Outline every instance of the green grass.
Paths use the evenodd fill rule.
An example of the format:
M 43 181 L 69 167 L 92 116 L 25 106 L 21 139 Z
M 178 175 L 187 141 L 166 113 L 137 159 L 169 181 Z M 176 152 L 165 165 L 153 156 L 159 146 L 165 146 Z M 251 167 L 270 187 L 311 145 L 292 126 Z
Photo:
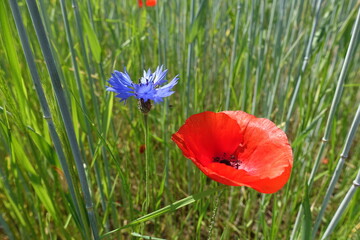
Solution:
M 213 239 L 320 239 L 330 224 L 338 221 L 329 239 L 357 239 L 360 235 L 360 194 L 352 185 L 358 173 L 360 162 L 359 133 L 354 133 L 352 141 L 346 140 L 360 102 L 360 65 L 359 36 L 352 40 L 356 44 L 351 48 L 352 33 L 360 7 L 359 0 L 323 0 L 317 12 L 316 4 L 320 1 L 271 1 L 159 0 L 156 7 L 138 8 L 136 1 L 93 0 L 83 1 L 36 1 L 41 16 L 36 23 L 28 5 L 34 10 L 35 0 L 4 0 L 0 4 L 0 239 L 90 239 L 92 234 L 99 231 L 99 238 L 120 239 L 207 239 L 210 233 Z M 190 115 L 205 111 L 220 111 L 225 110 L 242 110 L 260 117 L 269 118 L 286 132 L 293 148 L 294 164 L 291 179 L 280 192 L 270 195 L 264 195 L 246 187 L 224 187 L 208 179 L 183 155 L 170 138 Z M 105 90 L 106 82 L 114 68 L 121 71 L 125 66 L 135 82 L 144 69 L 153 68 L 162 64 L 169 70 L 169 80 L 179 73 L 180 80 L 175 89 L 176 93 L 160 104 L 154 106 L 148 116 L 148 139 L 144 135 L 144 121 L 134 98 L 124 105 Z M 322 217 L 317 219 L 329 185 L 344 148 L 348 154 Z M 138 149 L 148 140 L 147 156 Z M 320 225 L 315 233 L 313 228 L 318 220 Z M 38 32 L 42 25 L 45 31 L 42 36 Z M 337 211 L 341 203 L 345 208 Z M 88 223 L 94 212 L 92 224 Z

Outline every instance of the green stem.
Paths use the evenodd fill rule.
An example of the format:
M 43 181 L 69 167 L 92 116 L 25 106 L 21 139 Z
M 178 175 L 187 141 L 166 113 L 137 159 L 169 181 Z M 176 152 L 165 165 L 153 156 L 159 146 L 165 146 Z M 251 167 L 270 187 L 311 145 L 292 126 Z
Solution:
M 278 87 L 280 81 L 280 77 L 281 69 L 280 63 L 283 51 L 282 52 L 283 48 L 281 46 L 281 40 L 283 33 L 284 24 L 283 22 L 284 16 L 285 2 L 286 1 L 282 0 L 280 4 L 279 11 L 279 19 L 277 23 L 276 32 L 275 49 L 273 58 L 275 59 L 275 63 L 273 65 L 273 71 L 276 73 L 275 78 L 275 83 L 274 83 L 272 88 L 270 91 L 268 105 L 267 103 L 268 109 L 267 114 L 267 118 L 270 118 L 273 110 L 273 107 L 275 99 L 276 91 Z
M 192 104 L 190 102 L 190 91 L 191 71 L 191 67 L 194 61 L 193 58 L 193 42 L 192 42 L 188 44 L 188 46 L 187 65 L 186 70 L 186 102 L 187 102 L 185 110 L 185 116 L 188 117 L 190 109 L 189 109 Z M 187 167 L 188 187 L 188 192 L 191 193 L 192 186 L 191 177 L 191 164 L 190 160 L 187 160 Z M 194 20 L 194 16 L 195 0 L 191 0 L 190 15 L 190 21 L 191 25 L 193 24 Z
M 146 193 L 145 212 L 147 212 L 149 208 L 150 202 L 150 198 L 149 179 L 149 139 L 149 135 L 148 118 L 148 114 L 144 114 L 144 126 L 145 144 L 145 177 Z
M 262 73 L 264 68 L 263 64 L 264 62 L 264 46 L 263 39 L 261 36 L 259 39 L 259 44 L 258 57 L 259 61 L 257 65 L 256 72 L 256 78 L 254 88 L 253 98 L 252 103 L 252 107 L 251 114 L 255 114 L 256 113 L 257 103 L 257 98 L 259 89 L 260 89 L 262 77 Z M 260 18 L 260 29 L 258 34 L 260 35 L 264 34 L 264 19 L 265 5 L 264 1 L 261 1 L 260 8 L 260 13 L 261 11 Z
M 60 138 L 55 128 L 52 118 L 49 105 L 46 99 L 45 94 L 40 81 L 40 77 L 38 72 L 36 66 L 34 58 L 25 29 L 18 6 L 15 1 L 9 1 L 17 29 L 18 31 L 25 56 L 32 78 L 39 100 L 42 110 L 45 119 L 46 119 L 54 146 L 66 179 L 69 189 L 72 200 L 75 207 L 75 211 L 80 221 L 80 225 L 85 229 L 86 221 L 81 217 L 82 215 L 80 209 L 80 204 L 76 194 L 75 188 L 71 176 L 70 170 L 68 165 L 66 159 L 64 152 L 62 148 Z
M 234 72 L 234 66 L 236 54 L 236 50 L 238 35 L 238 31 L 240 23 L 240 17 L 241 9 L 240 0 L 238 0 L 237 7 L 236 22 L 235 24 L 234 37 L 231 55 L 230 70 L 228 81 L 226 88 L 226 92 L 225 97 L 226 95 L 225 106 L 225 110 L 229 110 L 229 106 L 230 100 L 231 90 Z M 243 94 L 245 94 L 244 91 Z
M 360 9 L 359 7 L 357 18 L 354 24 L 354 29 L 349 45 L 346 55 L 345 60 L 343 64 L 336 88 L 334 96 L 327 121 L 325 129 L 324 137 L 323 138 L 323 142 L 327 142 L 330 135 L 332 123 L 333 123 L 335 112 L 339 104 L 343 89 L 344 82 L 346 74 L 355 51 L 356 45 L 359 43 L 356 41 L 359 34 L 360 26 Z M 309 181 L 309 191 L 311 188 L 311 186 L 319 165 L 320 159 L 315 162 L 315 166 L 312 170 Z
M 354 195 L 357 188 L 359 188 L 360 184 L 360 169 L 355 180 L 347 193 L 345 197 L 341 203 L 335 214 L 327 228 L 321 240 L 325 240 L 332 232 L 336 226 L 340 219 L 340 218 L 347 207 L 350 201 Z
M 348 157 L 349 151 L 354 139 L 355 135 L 355 134 L 360 123 L 360 103 L 357 110 L 357 111 L 350 129 L 346 140 L 344 146 L 343 151 L 340 156 L 337 166 L 335 170 L 328 188 L 320 210 L 319 214 L 316 219 L 313 232 L 313 236 L 315 239 L 315 235 L 317 231 L 326 208 L 332 194 L 341 172 L 346 159 Z
M 215 218 L 216 216 L 219 203 L 220 197 L 223 191 L 223 188 L 222 190 L 218 192 L 217 197 L 216 195 L 215 203 L 212 216 L 211 219 L 208 235 L 208 240 L 211 240 L 212 232 L 215 222 Z
M 36 33 L 51 79 L 53 88 L 56 95 L 56 99 L 61 113 L 62 118 L 64 122 L 65 128 L 76 165 L 80 181 L 80 183 L 83 193 L 89 220 L 93 235 L 95 240 L 99 239 L 99 234 L 97 226 L 97 222 L 92 201 L 84 167 L 83 162 L 78 144 L 76 137 L 72 120 L 61 84 L 59 74 L 55 64 L 54 58 L 51 51 L 49 41 L 45 32 L 44 26 L 40 16 L 38 8 L 36 2 L 33 0 L 26 0 L 30 14 Z
M 86 72 L 89 82 L 90 92 L 92 104 L 94 107 L 97 125 L 101 127 L 100 113 L 99 109 L 100 109 L 95 92 L 95 84 L 93 79 L 91 75 L 90 63 L 91 61 L 86 51 L 83 31 L 79 7 L 76 0 L 72 0 L 72 4 L 74 11 L 75 15 L 75 19 L 77 31 L 79 37 L 81 54 L 84 58 L 83 57 Z M 101 181 L 101 172 L 98 161 L 95 161 L 94 164 L 95 176 L 97 184 L 99 188 L 102 209 L 105 213 L 107 206 L 103 185 Z M 79 88 L 80 96 L 82 91 L 81 82 L 78 83 L 79 79 L 78 73 L 78 67 L 76 63 L 76 54 L 74 50 L 74 45 L 69 46 L 71 52 L 72 62 L 73 62 L 77 84 Z M 85 126 L 88 133 L 87 138 L 89 143 L 92 159 L 94 155 L 94 143 L 92 135 L 90 132 L 90 126 L 89 121 L 85 121 Z M 89 18 L 92 25 L 94 28 L 91 11 L 91 6 L 88 1 Z M 67 29 L 66 33 L 69 43 L 69 45 L 72 44 L 71 32 Z M 81 101 L 83 110 L 87 116 L 90 116 L 86 106 L 85 107 Z M 107 219 L 106 228 L 108 228 L 109 224 Z M 67 21 L 64 20 L 65 26 Z
M 315 34 L 318 23 L 321 8 L 320 8 L 322 1 L 323 0 L 317 0 L 316 7 L 316 15 L 313 21 L 313 23 L 311 33 L 308 40 L 307 46 L 305 50 L 303 61 L 300 72 L 298 75 L 296 85 L 294 90 L 292 96 L 289 108 L 287 115 L 286 122 L 284 130 L 287 131 L 290 120 L 292 116 L 294 106 L 300 89 L 302 78 L 302 76 L 306 69 L 310 57 L 312 46 L 312 44 Z
M 333 123 L 335 112 L 339 104 L 343 89 L 344 82 L 346 74 L 355 51 L 356 45 L 358 42 L 356 41 L 359 33 L 360 27 L 360 7 L 359 7 L 357 16 L 356 21 L 354 24 L 354 28 L 344 62 L 341 71 L 338 81 L 333 99 L 327 121 L 325 128 L 325 132 L 322 141 L 315 163 L 308 181 L 309 192 L 311 191 L 312 185 L 317 171 L 319 166 L 320 161 L 328 141 L 331 131 L 331 127 Z M 296 221 L 294 227 L 291 239 L 294 239 L 296 230 L 299 223 L 300 217 L 298 216 L 302 214 L 302 208 L 300 207 Z

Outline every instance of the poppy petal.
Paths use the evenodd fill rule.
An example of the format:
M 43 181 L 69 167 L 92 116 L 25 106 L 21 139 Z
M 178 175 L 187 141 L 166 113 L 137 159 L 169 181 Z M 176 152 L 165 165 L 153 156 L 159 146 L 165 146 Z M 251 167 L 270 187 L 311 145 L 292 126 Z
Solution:
M 270 177 L 275 177 L 286 167 L 293 164 L 292 151 L 287 138 L 286 134 L 271 121 L 263 118 L 257 118 L 249 114 L 239 111 L 232 112 L 226 112 L 227 115 L 237 120 L 240 125 L 246 123 L 246 127 L 242 133 L 244 136 L 244 144 L 247 150 L 239 154 L 239 158 L 242 159 L 248 171 L 255 173 L 256 171 L 260 175 Z M 258 163 L 265 166 L 262 168 L 257 168 Z M 252 117 L 246 117 L 246 115 L 250 115 Z M 242 119 L 252 119 L 249 121 Z
M 179 147 L 183 152 L 185 156 L 189 158 L 192 157 L 198 162 L 203 165 L 207 164 L 212 162 L 214 157 L 229 152 L 233 152 L 237 147 L 242 138 L 238 124 L 224 113 L 204 112 L 203 113 L 192 115 L 180 129 L 177 133 L 173 134 L 172 139 Z

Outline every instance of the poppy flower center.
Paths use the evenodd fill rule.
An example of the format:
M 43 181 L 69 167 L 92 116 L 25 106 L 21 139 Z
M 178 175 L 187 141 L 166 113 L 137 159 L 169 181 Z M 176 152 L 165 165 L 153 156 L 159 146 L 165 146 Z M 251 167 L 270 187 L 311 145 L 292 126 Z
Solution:
M 223 153 L 223 155 L 219 157 L 219 156 L 213 158 L 213 161 L 216 162 L 224 164 L 232 167 L 236 169 L 240 169 L 240 167 L 242 163 L 242 161 L 236 158 L 234 154 L 230 154 L 230 155 L 226 153 Z
M 232 167 L 236 169 L 240 169 L 241 165 L 242 165 L 242 161 L 236 156 L 240 155 L 238 154 L 244 152 L 244 151 L 246 147 L 244 144 L 240 143 L 236 150 L 235 150 L 233 154 L 228 154 L 224 152 L 221 156 L 217 156 L 213 158 L 213 161 L 216 162 L 224 164 Z

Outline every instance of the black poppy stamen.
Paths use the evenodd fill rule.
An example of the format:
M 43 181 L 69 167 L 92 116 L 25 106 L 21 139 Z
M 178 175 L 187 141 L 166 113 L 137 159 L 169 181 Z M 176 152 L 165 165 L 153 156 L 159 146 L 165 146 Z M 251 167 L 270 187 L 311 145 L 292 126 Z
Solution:
M 231 154 L 229 157 L 227 153 L 223 153 L 222 157 L 214 157 L 213 160 L 215 162 L 221 163 L 232 167 L 236 169 L 240 169 L 242 162 L 241 160 L 237 159 L 236 159 L 234 154 Z
M 229 160 L 222 160 L 218 162 L 221 163 L 225 164 L 229 166 L 231 166 L 231 164 Z

